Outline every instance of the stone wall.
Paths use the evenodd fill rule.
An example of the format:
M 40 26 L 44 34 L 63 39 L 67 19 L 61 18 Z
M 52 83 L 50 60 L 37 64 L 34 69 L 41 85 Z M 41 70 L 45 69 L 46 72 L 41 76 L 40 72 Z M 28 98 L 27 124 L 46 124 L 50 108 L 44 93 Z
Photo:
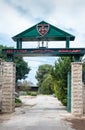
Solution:
M 72 97 L 71 104 L 72 104 L 71 109 L 73 115 L 78 115 L 79 116 L 83 115 L 83 92 L 82 77 L 82 63 L 80 62 L 75 62 L 71 64 L 71 68 L 72 74 L 71 73 L 72 77 L 71 75 L 72 79 L 72 96 L 71 99 Z
M 9 113 L 14 111 L 15 109 L 15 94 L 14 96 L 15 88 L 15 66 L 13 62 L 2 62 L 1 60 L 0 65 L 0 95 L 1 111 L 4 112 L 8 113 L 9 111 Z M 72 84 L 71 82 L 72 86 L 72 91 L 71 96 L 72 94 L 71 101 L 71 110 L 73 115 L 79 115 L 77 116 L 83 115 L 83 112 L 85 115 L 85 84 L 83 87 L 82 82 L 82 63 L 80 62 L 75 62 L 71 64 L 71 74 L 72 80 L 71 78 Z
M 1 111 L 1 106 L 2 94 L 2 63 L 1 65 L 2 60 L 0 58 L 0 109 Z
M 83 112 L 85 116 L 85 84 L 83 84 Z
M 8 112 L 6 113 L 10 112 L 9 113 L 14 111 L 15 107 L 15 94 L 14 96 L 15 88 L 15 67 L 13 62 L 3 62 L 1 63 L 3 71 L 2 69 L 3 73 L 2 74 L 2 102 L 1 111 L 4 112 Z

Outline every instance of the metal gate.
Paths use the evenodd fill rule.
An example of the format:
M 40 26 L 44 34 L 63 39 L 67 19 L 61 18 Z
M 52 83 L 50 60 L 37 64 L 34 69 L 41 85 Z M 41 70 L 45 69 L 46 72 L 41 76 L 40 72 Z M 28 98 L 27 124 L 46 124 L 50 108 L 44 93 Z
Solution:
M 67 88 L 68 86 L 67 91 L 67 108 L 68 112 L 71 112 L 71 72 L 68 72 L 67 79 L 68 79 L 67 82 Z

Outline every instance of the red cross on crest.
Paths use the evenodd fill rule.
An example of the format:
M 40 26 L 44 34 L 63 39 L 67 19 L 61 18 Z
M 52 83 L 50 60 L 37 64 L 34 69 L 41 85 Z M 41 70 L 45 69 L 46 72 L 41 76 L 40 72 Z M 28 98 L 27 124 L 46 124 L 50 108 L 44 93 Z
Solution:
M 39 24 L 36 26 L 38 33 L 42 36 L 43 36 L 47 34 L 49 30 L 49 24 Z

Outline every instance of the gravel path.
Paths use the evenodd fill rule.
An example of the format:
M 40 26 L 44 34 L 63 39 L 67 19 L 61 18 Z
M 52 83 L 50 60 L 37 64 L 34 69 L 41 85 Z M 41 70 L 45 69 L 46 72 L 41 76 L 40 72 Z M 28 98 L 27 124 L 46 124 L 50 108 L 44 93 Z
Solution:
M 38 96 L 33 98 L 25 97 L 27 96 L 20 97 L 23 102 L 23 105 L 20 107 L 16 108 L 16 110 L 13 114 L 7 115 L 9 114 L 1 115 L 0 116 L 0 130 L 76 130 L 72 128 L 71 127 L 71 123 L 64 120 L 66 118 L 70 116 L 69 113 L 67 113 L 66 109 L 57 99 L 52 96 L 44 96 L 40 95 Z

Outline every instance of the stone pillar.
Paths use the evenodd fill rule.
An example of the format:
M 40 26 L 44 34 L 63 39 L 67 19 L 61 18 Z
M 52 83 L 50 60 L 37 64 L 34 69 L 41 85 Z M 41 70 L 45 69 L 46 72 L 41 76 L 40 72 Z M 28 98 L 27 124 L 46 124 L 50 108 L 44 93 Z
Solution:
M 85 84 L 83 84 L 83 112 L 85 115 Z
M 71 104 L 71 110 L 72 114 L 78 116 L 82 116 L 83 114 L 83 91 L 82 76 L 82 63 L 80 62 L 75 62 L 71 64 L 71 71 L 72 75 L 71 73 L 72 77 L 72 94 L 70 95 L 72 95 L 71 99 L 72 98 L 71 102 L 72 106 Z
M 2 62 L 3 69 L 3 73 L 2 78 L 3 78 L 2 82 L 3 80 L 2 85 L 2 108 L 1 109 L 3 113 L 10 113 L 14 111 L 15 109 L 15 93 L 14 95 L 15 89 L 15 66 L 13 62 Z
M 2 63 L 1 65 L 2 61 L 0 58 L 0 109 L 1 111 L 1 107 L 2 97 L 1 99 L 2 95 Z

